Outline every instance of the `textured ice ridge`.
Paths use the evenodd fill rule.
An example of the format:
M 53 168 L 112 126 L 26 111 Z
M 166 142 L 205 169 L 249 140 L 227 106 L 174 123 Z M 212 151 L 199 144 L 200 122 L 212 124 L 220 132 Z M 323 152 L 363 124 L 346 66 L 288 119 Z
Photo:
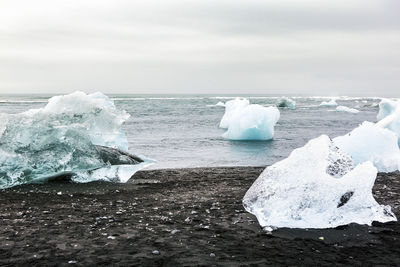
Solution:
M 319 228 L 329 228 L 351 223 L 370 224 L 374 221 L 386 222 L 396 220 L 389 206 L 379 205 L 372 196 L 372 189 L 377 174 L 377 170 L 370 161 L 355 165 L 350 156 L 340 150 L 325 134 L 309 141 L 306 145 L 293 151 L 289 157 L 265 169 L 260 176 L 249 189 L 244 197 L 243 202 L 245 209 L 256 216 L 262 227 Z

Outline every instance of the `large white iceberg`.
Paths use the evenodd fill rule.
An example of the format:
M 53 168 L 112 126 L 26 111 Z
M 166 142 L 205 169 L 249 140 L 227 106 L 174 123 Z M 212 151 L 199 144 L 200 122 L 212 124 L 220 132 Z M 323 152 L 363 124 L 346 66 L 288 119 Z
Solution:
M 324 101 L 320 103 L 320 106 L 329 107 L 336 107 L 338 105 L 335 100 L 336 99 L 332 99 L 329 101 Z
M 259 105 L 255 104 L 251 104 L 243 108 L 236 112 L 231 116 L 227 131 L 223 135 L 223 137 L 232 140 L 271 140 L 274 136 L 274 129 L 275 125 L 279 119 L 280 115 L 279 110 L 275 107 L 266 107 Z
M 371 162 L 365 162 L 355 166 L 350 156 L 343 154 L 325 134 L 309 141 L 304 147 L 294 150 L 289 157 L 267 168 L 263 172 L 246 193 L 243 199 L 245 209 L 256 216 L 262 227 L 319 228 L 330 228 L 351 223 L 366 224 L 370 225 L 374 221 L 384 222 L 397 220 L 390 207 L 378 204 L 373 197 L 372 190 L 377 173 L 376 169 Z
M 278 99 L 276 106 L 279 107 L 284 108 L 295 109 L 296 107 L 296 102 L 294 100 L 287 97 L 280 97 L 282 98 Z
M 336 109 L 336 111 L 351 113 L 355 114 L 360 112 L 359 111 L 359 110 L 352 108 L 351 108 L 344 106 L 337 106 Z
M 227 101 L 225 104 L 225 112 L 220 122 L 219 128 L 228 128 L 233 118 L 234 117 L 244 108 L 249 105 L 249 100 L 244 98 L 236 98 L 233 100 Z
M 356 164 L 357 164 L 367 161 L 371 161 L 378 170 L 380 172 L 391 172 L 400 169 L 400 150 L 398 146 L 398 139 L 395 133 L 370 122 L 364 122 L 363 124 L 356 128 L 346 135 L 337 137 L 333 139 L 334 143 L 343 151 L 350 155 Z
M 379 104 L 379 112 L 377 116 L 378 121 L 377 124 L 378 126 L 386 128 L 392 131 L 397 134 L 398 138 L 399 138 L 398 143 L 400 146 L 400 101 L 395 101 L 387 99 L 383 99 Z
M 124 181 L 130 177 L 125 176 L 130 165 L 131 170 L 130 175 L 147 164 L 133 160 L 131 166 L 129 162 L 120 169 L 118 165 L 111 166 L 109 155 L 113 154 L 122 156 L 117 161 L 123 161 L 130 157 L 126 152 L 107 150 L 102 147 L 110 147 L 127 151 L 128 147 L 127 139 L 121 128 L 122 124 L 129 118 L 129 114 L 116 108 L 112 100 L 101 93 L 87 94 L 79 91 L 65 96 L 57 96 L 50 99 L 45 107 L 38 109 L 34 109 L 18 114 L 0 114 L 1 121 L 0 126 L 0 188 L 31 182 L 40 181 L 48 177 L 52 177 L 63 174 L 74 174 L 74 179 L 81 181 L 90 181 L 99 177 L 95 177 L 96 173 L 107 172 L 109 176 L 103 176 L 104 179 Z

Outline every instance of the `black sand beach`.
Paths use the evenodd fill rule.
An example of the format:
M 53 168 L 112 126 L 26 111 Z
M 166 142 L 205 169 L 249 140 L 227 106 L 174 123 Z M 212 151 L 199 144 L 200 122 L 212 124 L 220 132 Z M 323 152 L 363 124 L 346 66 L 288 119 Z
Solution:
M 356 225 L 343 226 L 335 229 L 316 230 L 281 229 L 270 235 L 261 230 L 255 217 L 243 210 L 241 201 L 245 192 L 265 167 L 209 168 L 157 170 L 139 172 L 126 184 L 99 182 L 80 184 L 57 182 L 39 185 L 26 185 L 0 191 L 0 215 L 1 219 L 0 250 L 0 266 L 108 265 L 125 266 L 131 265 L 150 266 L 247 266 L 270 265 L 400 265 L 400 226 L 398 222 L 386 223 L 376 223 L 371 227 Z M 400 217 L 400 173 L 379 174 L 373 190 L 378 203 L 391 205 L 396 216 Z

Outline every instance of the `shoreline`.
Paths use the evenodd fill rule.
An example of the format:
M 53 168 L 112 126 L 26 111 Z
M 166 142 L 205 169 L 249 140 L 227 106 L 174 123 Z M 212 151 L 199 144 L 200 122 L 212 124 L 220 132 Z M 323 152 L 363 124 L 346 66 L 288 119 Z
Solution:
M 44 265 L 93 265 L 97 264 L 159 266 L 201 265 L 205 266 L 266 265 L 322 265 L 379 264 L 396 265 L 400 260 L 400 222 L 374 223 L 371 227 L 353 224 L 332 229 L 280 229 L 268 234 L 261 229 L 255 217 L 245 211 L 241 203 L 244 194 L 265 167 L 201 167 L 195 168 L 143 170 L 136 173 L 127 183 L 93 182 L 85 184 L 70 183 L 64 181 L 26 185 L 0 190 L 0 214 L 2 221 L 0 240 L 0 262 L 1 266 Z M 373 189 L 375 199 L 381 204 L 390 205 L 396 216 L 400 218 L 400 172 L 385 174 L 379 173 Z

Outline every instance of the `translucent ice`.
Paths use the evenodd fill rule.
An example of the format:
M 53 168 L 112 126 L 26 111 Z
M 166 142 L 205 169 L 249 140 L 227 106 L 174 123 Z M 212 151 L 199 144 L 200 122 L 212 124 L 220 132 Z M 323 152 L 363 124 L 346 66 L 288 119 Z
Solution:
M 278 100 L 276 106 L 279 107 L 284 108 L 295 109 L 296 107 L 296 102 L 294 100 L 287 97 L 283 97 L 279 99 Z
M 274 127 L 278 120 L 279 120 L 280 114 L 279 110 L 275 107 L 265 107 L 257 104 L 253 104 L 245 107 L 236 112 L 230 117 L 230 121 L 228 126 L 228 130 L 223 134 L 223 137 L 228 139 L 235 140 L 269 140 L 273 138 L 274 134 Z
M 400 146 L 400 101 L 396 101 L 385 99 L 384 99 L 380 102 L 379 107 L 379 112 L 377 116 L 378 121 L 377 124 L 378 126 L 386 128 L 392 131 L 397 134 L 398 138 L 399 138 L 398 143 Z
M 336 110 L 342 112 L 355 113 L 353 114 L 359 113 L 359 110 L 352 108 L 351 108 L 344 106 L 338 106 L 337 105 Z
M 377 117 L 378 120 L 381 120 L 390 115 L 396 112 L 396 111 L 400 106 L 400 101 L 398 101 L 387 99 L 382 99 L 380 103 L 379 104 L 379 111 Z
M 372 196 L 372 188 L 378 172 L 371 162 L 365 162 L 355 166 L 351 158 L 337 148 L 328 136 L 323 135 L 309 141 L 304 147 L 294 150 L 289 157 L 265 169 L 260 176 L 249 189 L 244 197 L 243 202 L 245 209 L 256 216 L 262 227 L 318 228 L 329 228 L 351 223 L 370 224 L 374 221 L 384 222 L 397 220 L 389 206 L 379 205 Z
M 65 96 L 57 96 L 50 99 L 45 107 L 31 110 L 18 114 L 0 114 L 1 121 L 0 130 L 0 188 L 8 187 L 19 184 L 44 180 L 48 177 L 52 177 L 62 174 L 74 175 L 74 179 L 80 179 L 79 175 L 85 175 L 85 180 L 89 182 L 92 173 L 97 173 L 110 169 L 118 169 L 118 164 L 126 155 L 114 151 L 118 160 L 110 163 L 110 157 L 105 157 L 105 150 L 98 145 L 128 150 L 128 143 L 125 135 L 121 128 L 122 123 L 129 118 L 129 114 L 116 108 L 112 100 L 100 93 L 88 94 L 81 92 L 76 92 Z M 124 162 L 123 167 L 124 171 L 131 166 L 133 171 L 131 175 L 138 169 L 137 162 L 129 163 Z M 122 180 L 117 175 L 113 180 Z M 121 171 L 113 171 L 118 175 Z
M 338 105 L 334 99 L 329 100 L 331 101 L 323 101 L 320 105 L 320 106 L 331 107 L 336 107 Z
M 357 164 L 367 161 L 371 161 L 378 170 L 380 172 L 390 172 L 398 170 L 400 166 L 400 151 L 398 145 L 398 139 L 395 133 L 387 129 L 380 127 L 373 123 L 369 122 L 364 122 L 363 124 L 353 130 L 348 134 L 334 138 L 333 141 L 341 150 L 349 154 L 353 159 L 356 165 Z
M 249 100 L 244 98 L 236 98 L 236 99 L 228 101 L 225 104 L 225 113 L 222 118 L 219 127 L 222 128 L 228 128 L 230 123 L 231 122 L 233 117 L 237 115 L 242 109 L 249 105 Z

